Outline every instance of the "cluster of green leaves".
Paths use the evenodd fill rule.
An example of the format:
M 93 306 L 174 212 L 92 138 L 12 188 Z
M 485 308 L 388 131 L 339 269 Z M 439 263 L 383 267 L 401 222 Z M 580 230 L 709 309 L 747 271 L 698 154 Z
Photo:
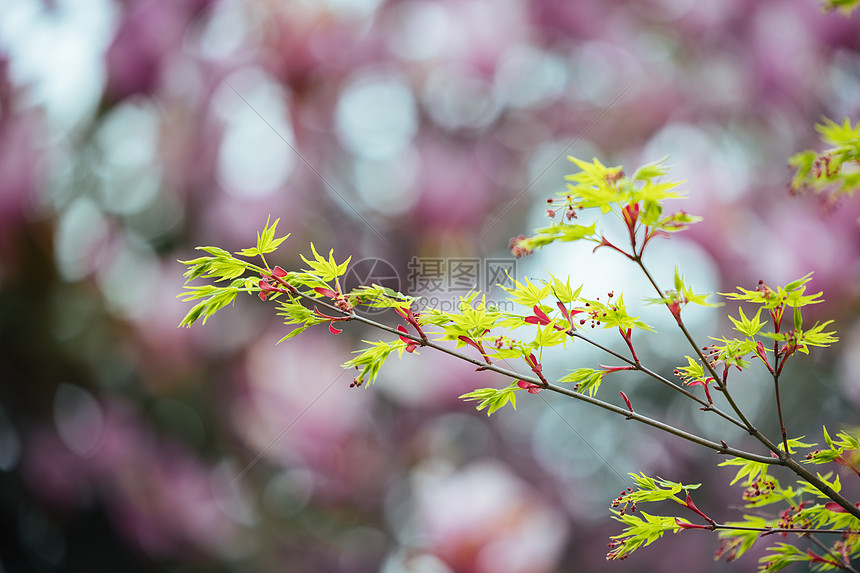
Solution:
M 473 347 L 487 363 L 502 361 L 519 360 L 534 371 L 539 371 L 541 351 L 545 348 L 566 344 L 575 329 L 583 324 L 610 329 L 654 331 L 651 327 L 628 312 L 622 294 L 609 303 L 580 297 L 581 287 L 571 288 L 569 279 L 563 280 L 551 275 L 551 280 L 537 284 L 527 279 L 507 289 L 508 299 L 530 310 L 524 314 L 504 313 L 490 307 L 474 293 L 462 298 L 458 312 L 447 312 L 431 308 L 423 309 L 417 323 L 421 326 L 434 325 L 440 332 L 433 342 L 452 341 L 458 348 Z M 625 177 L 620 167 L 605 167 L 596 159 L 590 163 L 574 158 L 569 159 L 583 170 L 569 177 L 568 192 L 562 194 L 565 205 L 576 212 L 594 208 L 601 213 L 636 211 L 636 227 L 646 238 L 680 230 L 699 219 L 682 212 L 663 217 L 663 200 L 682 197 L 673 190 L 681 183 L 662 180 L 667 171 L 662 162 L 647 165 L 636 171 L 632 177 Z M 371 342 L 344 366 L 358 368 L 361 372 L 355 380 L 372 382 L 377 376 L 383 363 L 394 350 L 401 354 L 409 345 L 406 340 Z M 478 402 L 477 408 L 491 414 L 506 405 L 516 406 L 516 393 L 529 387 L 514 383 L 502 388 L 481 388 L 463 395 L 463 399 Z M 412 301 L 407 296 L 372 285 L 343 295 L 353 305 L 407 308 Z M 572 223 L 553 223 L 554 229 L 525 241 L 532 246 L 548 244 L 556 239 L 602 241 L 595 222 L 585 226 Z M 581 367 L 560 378 L 560 383 L 573 383 L 576 390 L 594 396 L 607 371 Z M 285 338 L 296 335 L 309 326 L 324 321 L 292 297 L 281 307 L 281 314 L 297 327 Z M 322 281 L 334 281 L 343 271 L 334 260 L 332 253 L 326 261 L 311 247 L 316 261 L 303 260 L 312 267 L 305 273 L 313 273 Z M 685 287 L 680 276 L 677 281 L 685 302 L 705 304 L 704 297 Z M 290 279 L 308 279 L 291 275 Z M 516 338 L 508 331 L 518 331 Z
M 710 402 L 709 386 L 713 384 L 720 386 L 724 383 L 731 367 L 738 371 L 746 370 L 750 365 L 747 356 L 757 356 L 773 373 L 781 369 L 786 359 L 796 351 L 808 354 L 810 346 L 826 347 L 838 341 L 833 332 L 824 330 L 832 321 L 817 323 L 807 329 L 803 328 L 802 307 L 821 302 L 820 293 L 805 295 L 807 283 L 811 280 L 811 273 L 784 286 L 780 286 L 774 291 L 762 283 L 756 291 L 738 287 L 739 292 L 721 293 L 729 299 L 759 305 L 755 313 L 748 317 L 742 306 L 738 308 L 738 316 L 727 315 L 734 329 L 742 337 L 711 337 L 712 342 L 708 354 L 709 368 L 696 358 L 686 355 L 687 364 L 676 368 L 675 372 L 684 385 L 696 385 L 705 387 Z M 715 306 L 704 301 L 704 295 L 693 294 L 683 282 L 676 269 L 676 292 L 685 293 L 682 300 Z M 782 329 L 783 317 L 787 309 L 792 309 L 793 329 L 787 330 Z M 776 359 L 769 356 L 774 350 L 765 346 L 763 340 L 776 342 Z M 766 330 L 767 321 L 762 319 L 762 315 L 766 310 L 771 319 L 772 329 Z M 670 304 L 674 300 L 671 295 L 663 299 L 652 299 L 652 301 Z M 716 369 L 720 369 L 723 378 L 715 377 Z
M 750 366 L 745 356 L 756 355 L 775 375 L 794 350 L 807 353 L 810 346 L 828 346 L 837 340 L 833 332 L 824 331 L 829 321 L 804 329 L 801 307 L 821 302 L 821 293 L 807 294 L 805 289 L 812 276 L 807 275 L 774 290 L 761 282 L 755 291 L 738 287 L 738 292 L 723 293 L 728 299 L 758 306 L 754 314 L 749 315 L 739 306 L 737 317 L 728 316 L 740 338 L 716 337 L 707 356 L 712 367 L 722 366 L 722 384 L 712 376 L 714 370 L 706 370 L 698 359 L 686 356 L 687 364 L 675 370 L 685 384 L 707 385 L 715 383 L 722 388 L 730 366 L 740 371 Z M 844 512 L 823 493 L 806 481 L 798 480 L 799 487 L 783 487 L 776 478 L 768 475 L 769 464 L 747 459 L 732 458 L 719 465 L 740 467 L 730 484 L 742 481 L 746 488 L 744 494 L 745 507 L 757 512 L 744 514 L 742 520 L 720 524 L 721 548 L 717 555 L 732 560 L 744 554 L 767 531 L 794 528 L 804 528 L 857 530 L 860 523 L 854 516 Z M 770 552 L 759 563 L 761 571 L 775 571 L 794 561 L 805 561 L 818 568 L 837 567 L 839 561 L 808 551 L 801 551 L 791 544 L 779 543 L 769 547 Z M 810 454 L 810 460 L 831 461 L 839 456 L 841 443 L 827 451 Z M 786 439 L 789 455 L 814 447 L 797 439 Z M 782 503 L 784 510 L 770 517 L 763 516 L 758 508 Z M 832 483 L 829 475 L 818 475 L 818 480 L 840 492 L 838 478 Z M 792 318 L 791 329 L 783 329 L 783 318 L 788 313 Z M 854 445 L 846 436 L 841 438 L 847 449 Z M 773 350 L 767 349 L 760 338 L 773 344 Z M 810 495 L 819 500 L 814 502 L 804 499 Z M 770 321 L 763 320 L 763 313 L 769 315 Z M 843 544 L 840 549 L 843 553 L 847 550 Z M 778 449 L 786 451 L 781 443 Z M 765 328 L 769 321 L 772 328 Z
M 730 485 L 740 482 L 744 489 L 743 496 L 744 508 L 748 510 L 740 520 L 717 523 L 700 512 L 690 498 L 689 491 L 698 488 L 700 484 L 686 485 L 640 474 L 631 474 L 637 489 L 629 488 L 613 503 L 613 517 L 626 525 L 622 533 L 613 537 L 608 559 L 626 558 L 632 552 L 653 542 L 667 532 L 677 532 L 690 528 L 717 530 L 722 543 L 716 557 L 731 561 L 740 557 L 761 540 L 771 540 L 767 554 L 759 560 L 759 570 L 765 572 L 777 571 L 792 562 L 804 562 L 819 570 L 840 569 L 860 554 L 860 521 L 831 501 L 821 490 L 804 480 L 798 480 L 796 487 L 784 486 L 768 472 L 769 464 L 740 458 L 731 458 L 718 465 L 738 467 Z M 816 451 L 807 457 L 807 463 L 826 463 L 838 460 L 842 452 L 856 450 L 860 444 L 858 437 L 841 432 L 838 440 L 831 440 L 825 430 L 825 439 L 831 448 L 823 452 Z M 639 503 L 667 501 L 686 507 L 705 519 L 706 523 L 696 524 L 678 516 L 657 515 L 636 511 Z M 778 541 L 794 529 L 799 534 L 808 535 L 814 532 L 836 532 L 839 536 L 828 540 L 830 545 L 822 544 L 822 551 L 802 550 L 794 545 Z M 817 478 L 839 493 L 842 487 L 839 477 L 829 473 L 817 474 Z M 808 450 L 816 445 L 802 442 L 802 437 L 788 440 L 790 451 Z M 680 497 L 683 491 L 687 499 Z
M 613 213 L 629 223 L 631 233 L 639 233 L 641 248 L 652 238 L 683 230 L 700 219 L 681 210 L 664 216 L 664 200 L 684 197 L 675 190 L 682 182 L 663 180 L 668 171 L 664 164 L 666 159 L 640 167 L 631 177 L 625 175 L 621 166 L 607 167 L 595 158 L 590 163 L 574 157 L 567 158 L 579 167 L 580 171 L 567 177 L 567 190 L 558 193 L 558 199 L 550 199 L 550 204 L 565 214 L 560 221 L 552 221 L 550 225 L 536 230 L 534 236 L 517 238 L 513 242 L 514 247 L 527 253 L 555 242 L 572 242 L 584 239 L 602 245 L 607 244 L 605 238 L 597 229 L 597 217 L 590 224 L 579 224 L 586 210 L 596 210 L 601 214 Z M 633 256 L 642 254 L 634 252 Z
M 683 182 L 661 181 L 668 171 L 664 164 L 667 158 L 641 167 L 630 177 L 626 177 L 621 166 L 606 167 L 596 158 L 590 163 L 574 157 L 567 158 L 580 168 L 579 172 L 566 176 L 568 183 L 566 192 L 557 193 L 577 209 L 597 208 L 603 213 L 607 213 L 621 206 L 642 202 L 644 206 L 643 223 L 653 225 L 657 223 L 662 213 L 662 202 L 671 198 L 679 198 L 683 196 L 672 191 Z
M 217 247 L 196 247 L 209 255 L 180 262 L 188 266 L 184 276 L 186 280 L 185 291 L 179 296 L 185 302 L 202 299 L 185 316 L 179 326 L 189 327 L 200 318 L 204 325 L 208 318 L 220 309 L 233 303 L 238 293 L 247 289 L 245 278 L 238 278 L 245 274 L 248 269 L 248 265 L 232 256 L 229 252 Z M 198 278 L 212 280 L 216 283 L 231 280 L 228 286 L 212 284 L 189 286 L 188 283 Z
M 677 532 L 681 530 L 681 526 L 671 517 L 655 515 L 642 511 L 637 515 L 633 513 L 621 514 L 615 510 L 610 510 L 614 513 L 613 518 L 627 525 L 622 533 L 611 537 L 613 541 L 609 543 L 610 550 L 607 554 L 607 560 L 625 559 L 633 552 L 658 540 L 667 532 Z
M 767 534 L 782 533 L 779 537 L 767 538 L 777 540 L 793 529 L 810 536 L 815 532 L 832 532 L 842 534 L 835 539 L 828 539 L 829 545 L 822 543 L 823 555 L 811 550 L 804 551 L 791 544 L 773 542 L 767 549 L 768 553 L 759 560 L 760 570 L 767 572 L 776 571 L 793 562 L 805 562 L 814 568 L 822 570 L 842 568 L 860 553 L 860 521 L 833 502 L 818 488 L 803 479 L 797 480 L 797 487 L 783 486 L 775 477 L 768 475 L 768 465 L 744 459 L 733 458 L 719 465 L 740 467 L 730 485 L 740 481 L 745 488 L 743 495 L 744 507 L 752 511 L 745 514 L 742 520 L 726 522 L 719 533 L 722 543 L 717 555 L 728 560 L 736 560 Z M 830 472 L 816 475 L 818 479 L 838 493 L 842 489 L 840 478 Z M 788 447 L 793 452 L 808 450 L 817 444 L 803 443 L 802 438 L 788 440 Z M 835 458 L 831 456 L 815 456 L 811 452 L 806 459 L 806 463 L 827 463 Z M 856 439 L 844 434 L 845 445 L 857 445 Z M 831 442 L 825 428 L 826 441 Z
M 178 261 L 186 266 L 184 292 L 178 296 L 184 301 L 202 300 L 190 309 L 179 325 L 189 327 L 200 319 L 203 324 L 217 311 L 233 303 L 239 292 L 259 295 L 265 300 L 278 301 L 278 314 L 284 317 L 285 324 L 297 326 L 283 340 L 295 336 L 314 324 L 326 323 L 332 319 L 305 306 L 307 301 L 324 298 L 328 293 L 341 293 L 338 279 L 346 272 L 350 258 L 338 263 L 330 250 L 326 258 L 318 253 L 315 246 L 311 244 L 312 258 L 300 257 L 311 268 L 300 271 L 285 271 L 279 267 L 271 268 L 264 256 L 274 252 L 290 235 L 276 237 L 279 218 L 272 222 L 269 217 L 262 231 L 258 232 L 255 246 L 232 253 L 219 247 L 208 246 L 196 248 L 207 255 L 195 259 Z M 354 306 L 401 307 L 410 303 L 411 299 L 384 287 L 375 286 L 358 288 L 342 297 Z M 207 280 L 213 284 L 195 285 L 189 284 L 198 279 Z M 244 259 L 249 257 L 259 257 L 261 265 Z M 228 285 L 220 284 L 229 281 Z
M 493 327 L 503 327 L 513 330 L 535 326 L 533 338 L 520 340 L 507 336 L 502 337 L 503 345 L 496 347 L 490 345 L 482 346 L 486 355 L 495 360 L 523 359 L 528 365 L 528 357 L 535 352 L 539 354 L 545 348 L 566 344 L 576 329 L 584 325 L 606 329 L 640 330 L 654 332 L 653 328 L 635 316 L 629 314 L 622 295 L 610 303 L 579 296 L 583 287 L 571 288 L 569 278 L 564 281 L 550 274 L 550 279 L 538 285 L 525 278 L 524 284 L 516 280 L 513 287 L 501 287 L 508 292 L 508 300 L 531 309 L 531 315 L 496 312 L 490 317 L 479 313 L 482 321 L 468 331 L 462 327 L 475 325 L 475 321 L 467 321 L 436 311 L 431 314 L 442 319 L 435 322 L 446 330 L 441 340 L 457 340 L 463 345 L 463 338 L 479 334 L 482 328 L 487 329 L 474 340 L 493 343 L 500 340 L 497 334 L 490 332 Z M 516 405 L 515 393 L 524 389 L 514 384 L 504 388 L 481 388 L 463 395 L 462 399 L 478 401 L 478 410 L 487 410 L 488 416 L 507 404 Z M 579 368 L 561 377 L 558 383 L 573 384 L 576 391 L 594 396 L 608 371 L 589 368 Z
M 790 158 L 789 164 L 797 170 L 791 184 L 791 189 L 798 193 L 808 190 L 818 193 L 825 192 L 831 194 L 833 199 L 843 196 L 852 196 L 860 186 L 860 123 L 853 125 L 847 117 L 839 124 L 825 117 L 816 127 L 820 134 L 823 142 L 832 146 L 821 152 L 810 150 L 799 152 Z M 858 4 L 858 0 L 831 0 L 832 7 L 851 10 Z
M 812 272 L 798 279 L 790 282 L 774 291 L 764 285 L 754 291 L 738 287 L 738 293 L 724 293 L 730 300 L 740 300 L 763 305 L 767 309 L 776 309 L 782 306 L 797 308 L 808 305 L 822 302 L 821 292 L 810 295 L 805 295 L 806 285 L 811 279 Z
M 711 295 L 708 293 L 696 293 L 690 286 L 685 283 L 684 277 L 676 265 L 674 275 L 674 290 L 666 291 L 665 296 L 660 298 L 650 298 L 646 300 L 652 304 L 677 305 L 678 313 L 685 306 L 690 303 L 705 307 L 717 307 L 722 305 L 722 303 L 712 303 L 707 300 Z
M 264 300 L 276 302 L 278 315 L 282 317 L 285 325 L 293 327 L 279 342 L 293 338 L 312 326 L 342 320 L 350 320 L 351 308 L 361 306 L 372 308 L 410 308 L 413 298 L 379 285 L 362 285 L 347 293 L 342 293 L 339 278 L 346 273 L 351 257 L 338 263 L 331 249 L 326 256 L 320 254 L 311 242 L 311 257 L 299 256 L 309 268 L 298 271 L 285 271 L 279 267 L 271 268 L 264 256 L 273 253 L 290 235 L 275 237 L 279 218 L 273 222 L 268 218 L 262 231 L 258 232 L 255 246 L 232 253 L 217 247 L 197 247 L 208 255 L 180 262 L 187 266 L 185 292 L 180 295 L 183 301 L 204 299 L 193 307 L 182 320 L 179 326 L 190 326 L 201 318 L 203 325 L 209 317 L 222 308 L 233 303 L 239 292 L 256 294 Z M 361 371 L 356 381 L 374 381 L 382 365 L 393 351 L 401 355 L 408 345 L 401 339 L 390 341 L 366 341 L 367 348 L 357 351 L 358 356 L 346 362 L 343 367 L 354 367 Z M 211 280 L 214 284 L 190 285 L 195 279 Z M 315 302 L 328 299 L 325 312 L 319 310 Z M 260 257 L 261 266 L 238 257 Z M 230 279 L 228 286 L 217 284 Z
M 723 293 L 728 299 L 760 305 L 755 314 L 748 318 L 742 307 L 738 307 L 738 317 L 728 316 L 734 328 L 744 338 L 711 338 L 714 342 L 709 355 L 712 365 L 722 365 L 725 374 L 731 365 L 740 371 L 750 366 L 745 357 L 749 355 L 757 355 L 761 361 L 773 368 L 767 355 L 769 351 L 756 337 L 761 337 L 784 345 L 776 351 L 785 358 L 796 350 L 808 354 L 808 346 L 826 347 L 837 341 L 833 332 L 825 332 L 824 328 L 832 322 L 818 323 L 804 331 L 801 309 L 805 305 L 819 303 L 821 293 L 805 295 L 805 285 L 809 282 L 811 275 L 807 275 L 774 291 L 763 285 L 758 290 L 749 290 L 738 286 L 739 293 Z M 714 380 L 696 360 L 686 355 L 688 363 L 676 371 L 685 383 L 705 386 Z M 794 330 L 780 332 L 783 316 L 787 308 L 793 308 Z M 762 331 L 767 323 L 761 317 L 764 310 L 769 311 L 774 327 L 773 331 Z
M 239 292 L 259 292 L 259 287 L 243 276 L 249 272 L 265 273 L 264 269 L 246 261 L 237 258 L 230 252 L 218 247 L 206 246 L 195 248 L 208 255 L 189 260 L 178 261 L 188 267 L 184 274 L 186 281 L 184 288 L 185 292 L 178 296 L 185 302 L 193 300 L 204 299 L 193 307 L 181 321 L 180 326 L 188 327 L 201 318 L 204 325 L 209 317 L 222 308 L 233 303 Z M 275 238 L 279 218 L 272 223 L 268 219 L 262 232 L 258 233 L 256 246 L 235 253 L 241 256 L 260 256 L 275 251 L 280 244 L 288 238 L 289 234 L 279 238 Z M 188 284 L 198 278 L 212 281 L 216 283 L 231 280 L 228 286 L 213 284 L 192 286 Z
M 860 476 L 860 471 L 857 466 L 860 459 L 860 429 L 853 429 L 853 435 L 847 430 L 838 431 L 836 439 L 831 438 L 825 426 L 823 432 L 825 442 L 827 446 L 827 450 L 816 450 L 807 454 L 807 459 L 809 463 L 821 464 L 833 462 L 848 467 Z
M 460 299 L 459 312 L 446 312 L 431 308 L 422 312 L 423 324 L 432 324 L 441 328 L 443 332 L 438 340 L 447 340 L 454 341 L 457 347 L 462 347 L 468 344 L 464 339 L 469 339 L 476 343 L 484 339 L 487 334 L 503 319 L 503 315 L 492 307 L 488 307 L 484 298 L 475 304 L 478 295 L 476 291 Z
M 753 352 L 756 345 L 755 336 L 760 336 L 783 344 L 787 354 L 796 351 L 809 354 L 808 346 L 826 347 L 838 341 L 833 331 L 823 331 L 833 320 L 822 323 L 816 323 L 808 329 L 804 329 L 801 309 L 805 306 L 822 302 L 821 292 L 809 295 L 805 294 L 807 284 L 811 279 L 812 272 L 783 286 L 779 286 L 775 291 L 761 283 L 755 291 L 738 287 L 738 292 L 724 294 L 730 300 L 740 301 L 760 305 L 755 315 L 749 319 L 739 308 L 739 318 L 730 317 L 736 331 L 746 337 L 743 341 L 739 341 L 738 351 Z M 774 332 L 762 332 L 765 322 L 760 319 L 763 310 L 768 310 L 774 325 Z M 793 329 L 782 331 L 782 325 L 784 316 L 787 309 L 792 309 Z
M 673 501 L 679 505 L 688 506 L 689 491 L 699 488 L 701 484 L 684 484 L 660 478 L 651 478 L 642 473 L 629 473 L 636 487 L 627 489 L 613 503 L 613 518 L 626 526 L 620 534 L 613 536 L 607 556 L 608 560 L 624 559 L 638 549 L 649 545 L 660 538 L 667 532 L 677 533 L 690 522 L 670 516 L 653 515 L 637 509 L 639 504 L 667 501 Z M 678 497 L 682 490 L 685 494 L 685 499 Z

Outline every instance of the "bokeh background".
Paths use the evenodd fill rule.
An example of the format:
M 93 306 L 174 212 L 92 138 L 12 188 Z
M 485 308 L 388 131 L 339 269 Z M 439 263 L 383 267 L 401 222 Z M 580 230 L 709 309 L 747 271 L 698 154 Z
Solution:
M 621 563 L 605 564 L 607 538 L 621 529 L 608 518 L 608 505 L 637 469 L 684 482 L 705 481 L 696 503 L 720 520 L 736 518 L 740 490 L 731 490 L 713 455 L 569 401 L 524 394 L 517 409 L 486 417 L 455 397 L 476 387 L 504 382 L 431 352 L 390 362 L 371 389 L 349 389 L 352 374 L 339 369 L 361 339 L 379 335 L 354 327 L 335 337 L 322 327 L 277 346 L 286 329 L 259 300 L 241 300 L 200 328 L 176 329 L 188 306 L 179 302 L 183 267 L 197 245 L 249 247 L 270 213 L 291 236 L 272 262 L 290 268 L 312 242 L 343 257 L 385 259 L 404 276 L 413 257 L 508 257 L 507 240 L 545 222 L 546 198 L 563 188 L 567 153 L 633 168 L 667 155 L 690 197 L 683 208 L 706 218 L 691 231 L 660 245 L 649 260 L 663 282 L 677 262 L 698 291 L 724 291 L 763 280 L 774 285 L 815 271 L 812 287 L 828 299 L 809 313 L 810 320 L 834 317 L 843 342 L 831 351 L 818 351 L 786 381 L 789 433 L 820 439 L 820 424 L 858 424 L 860 349 L 858 200 L 825 207 L 814 197 L 789 197 L 789 155 L 819 145 L 813 125 L 822 117 L 860 119 L 860 17 L 822 13 L 815 0 L 638 1 L 538 0 L 0 0 L 0 571 L 91 571 L 531 573 L 595 571 L 751 570 L 756 552 L 739 565 L 713 564 L 716 537 L 695 531 L 671 537 Z M 616 257 L 562 245 L 519 261 L 518 277 L 568 273 L 591 294 L 625 291 L 629 306 L 652 294 Z M 738 435 L 643 380 L 607 378 L 607 400 L 623 388 L 641 410 L 713 437 L 743 444 Z M 665 332 L 638 342 L 652 367 L 666 373 L 683 361 L 676 337 L 653 309 L 641 310 Z M 776 431 L 769 385 L 754 371 L 735 383 L 745 406 L 763 430 Z M 576 343 L 547 363 L 554 376 L 605 358 Z M 728 331 L 719 310 L 689 316 L 700 339 Z

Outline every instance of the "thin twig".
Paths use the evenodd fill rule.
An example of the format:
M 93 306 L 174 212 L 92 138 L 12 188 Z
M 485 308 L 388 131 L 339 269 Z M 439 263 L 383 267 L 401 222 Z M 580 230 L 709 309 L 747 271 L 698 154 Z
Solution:
M 785 533 L 789 533 L 803 535 L 815 533 L 826 534 L 837 534 L 842 535 L 848 533 L 857 533 L 857 530 L 841 529 L 811 528 L 791 528 L 769 527 L 740 526 L 716 523 L 705 527 L 708 529 L 715 530 L 744 531 L 759 531 L 766 535 Z
M 679 316 L 677 322 L 678 326 L 696 353 L 703 366 L 707 369 L 712 378 L 716 381 L 730 405 L 732 409 L 742 422 L 749 433 L 756 437 L 779 456 L 779 449 L 757 430 L 744 414 L 734 401 L 730 394 L 711 364 L 704 356 L 701 349 L 697 344 Z M 643 272 L 659 296 L 664 296 L 665 294 L 657 284 L 655 280 L 642 261 L 641 257 L 636 257 L 634 260 Z
M 848 561 L 844 559 L 844 556 L 840 554 L 822 542 L 813 535 L 809 535 L 808 538 L 820 548 L 831 556 L 837 558 L 841 568 L 854 573 L 859 573 Z M 839 530 L 834 531 L 839 533 Z M 825 531 L 820 533 L 826 533 Z
M 640 363 L 623 356 L 575 331 L 572 336 L 583 340 L 621 360 L 633 367 L 632 370 L 637 370 L 666 385 L 690 399 L 698 403 L 707 411 L 711 411 L 744 430 L 747 430 L 743 423 L 735 419 L 715 406 L 700 398 L 691 392 L 644 366 Z
M 790 454 L 787 437 L 787 433 L 783 417 L 779 387 L 779 378 L 781 371 L 781 366 L 777 364 L 779 362 L 778 341 L 774 341 L 774 366 L 771 370 L 774 383 L 776 405 L 777 409 L 779 424 L 782 436 L 785 453 Z M 777 333 L 778 331 L 778 324 L 777 326 Z

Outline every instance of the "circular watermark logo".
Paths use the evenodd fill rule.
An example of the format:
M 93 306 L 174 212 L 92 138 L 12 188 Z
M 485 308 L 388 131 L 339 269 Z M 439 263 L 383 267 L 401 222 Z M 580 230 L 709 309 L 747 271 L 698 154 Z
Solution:
M 373 257 L 368 257 L 353 262 L 349 265 L 345 274 L 342 279 L 345 292 L 349 292 L 357 287 L 364 286 L 379 285 L 400 292 L 401 282 L 397 270 L 386 260 Z M 384 312 L 385 308 L 362 307 L 362 311 L 366 314 L 371 314 L 377 312 Z

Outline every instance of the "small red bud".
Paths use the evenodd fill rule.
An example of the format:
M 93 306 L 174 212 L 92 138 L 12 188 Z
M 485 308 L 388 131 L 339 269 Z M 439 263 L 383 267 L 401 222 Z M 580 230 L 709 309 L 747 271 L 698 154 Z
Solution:
M 527 390 L 530 394 L 536 394 L 540 392 L 542 388 L 535 384 L 522 380 L 518 380 L 517 385 L 519 388 Z

